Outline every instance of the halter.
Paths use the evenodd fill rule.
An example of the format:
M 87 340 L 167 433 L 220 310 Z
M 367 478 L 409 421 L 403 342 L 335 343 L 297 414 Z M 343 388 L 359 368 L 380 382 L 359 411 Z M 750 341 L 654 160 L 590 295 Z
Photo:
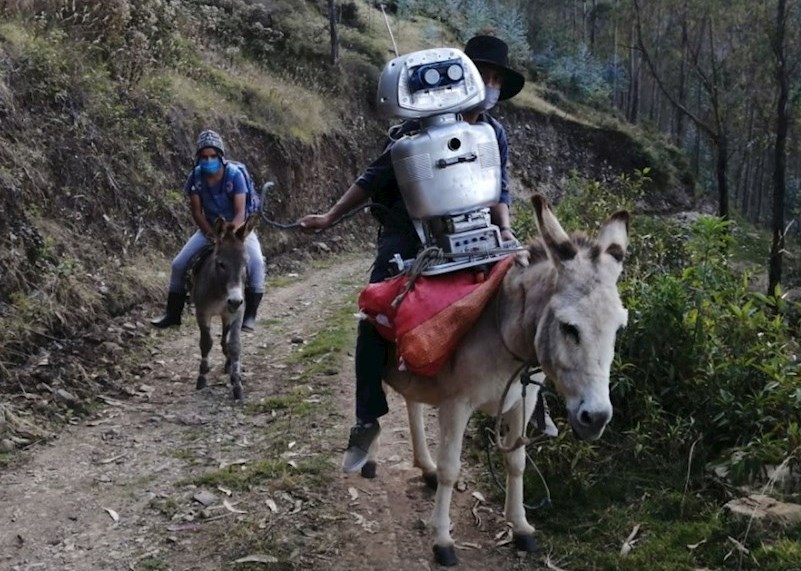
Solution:
M 522 386 L 521 391 L 523 411 L 523 418 L 526 417 L 525 405 L 526 401 L 527 385 L 532 384 L 539 386 L 534 412 L 534 419 L 538 429 L 543 432 L 546 428 L 545 419 L 545 404 L 543 396 L 544 383 L 534 379 L 534 375 L 542 372 L 542 368 L 539 364 L 536 356 L 529 359 L 524 359 L 515 353 L 509 346 L 505 340 L 500 320 L 500 291 L 496 296 L 495 303 L 496 309 L 495 313 L 496 325 L 502 344 L 507 352 L 517 361 L 522 363 L 513 373 L 507 382 L 499 404 L 495 427 L 496 445 L 502 452 L 511 452 L 520 447 L 528 444 L 530 440 L 525 434 L 525 424 L 523 428 L 522 433 L 511 447 L 504 446 L 500 440 L 500 428 L 504 404 L 511 385 L 518 379 Z M 524 297 L 522 314 L 525 315 L 525 295 Z
M 521 434 L 511 446 L 507 447 L 502 444 L 500 436 L 503 408 L 509 389 L 515 380 L 519 380 L 522 386 L 521 391 L 523 414 L 524 420 L 527 414 L 525 409 L 527 386 L 532 383 L 539 387 L 533 416 L 538 429 L 544 432 L 546 425 L 545 421 L 546 407 L 543 395 L 544 383 L 534 379 L 534 375 L 542 372 L 542 368 L 539 364 L 536 356 L 526 360 L 522 358 L 513 351 L 506 342 L 500 323 L 500 295 L 496 295 L 496 327 L 505 350 L 517 361 L 522 363 L 513 373 L 506 385 L 499 403 L 494 432 L 496 447 L 504 453 L 508 453 L 525 446 L 531 441 L 526 435 L 526 423 L 523 424 Z M 538 509 L 551 506 L 550 492 L 546 481 L 536 464 L 526 450 L 526 457 L 537 472 L 546 491 L 546 496 L 536 505 L 531 506 L 524 504 L 526 509 Z M 493 470 L 488 441 L 487 452 L 487 462 L 492 477 L 498 487 L 505 491 L 505 487 L 498 481 Z M 524 295 L 523 311 L 525 315 L 525 297 Z

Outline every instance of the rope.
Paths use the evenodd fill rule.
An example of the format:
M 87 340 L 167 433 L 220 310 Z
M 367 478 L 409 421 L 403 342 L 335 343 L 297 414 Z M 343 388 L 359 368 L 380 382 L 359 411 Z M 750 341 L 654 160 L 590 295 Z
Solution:
M 506 385 L 498 406 L 498 412 L 496 416 L 495 433 L 496 447 L 504 453 L 508 453 L 513 451 L 522 446 L 526 446 L 530 442 L 525 433 L 525 424 L 521 434 L 510 447 L 503 445 L 500 439 L 501 426 L 503 413 L 503 407 L 510 388 L 513 382 L 519 378 L 522 385 L 523 409 L 524 419 L 525 417 L 525 404 L 526 388 L 528 384 L 537 384 L 542 390 L 543 386 L 542 383 L 532 380 L 531 375 L 535 372 L 541 371 L 541 368 L 535 366 L 533 361 L 529 361 L 520 366 L 512 375 Z M 524 370 L 532 372 L 528 375 L 525 375 Z M 541 393 L 538 393 L 539 398 L 542 398 Z
M 495 473 L 491 458 L 490 448 L 493 443 L 503 453 L 510 453 L 521 447 L 527 446 L 531 441 L 526 434 L 526 424 L 522 426 L 521 434 L 510 447 L 506 447 L 501 440 L 501 428 L 504 404 L 509 390 L 513 382 L 519 377 L 522 387 L 522 394 L 523 418 L 526 418 L 525 404 L 526 400 L 526 388 L 528 384 L 535 384 L 539 386 L 538 401 L 534 413 L 544 418 L 544 404 L 542 395 L 543 383 L 533 380 L 533 374 L 541 372 L 541 368 L 535 365 L 535 361 L 528 361 L 519 367 L 512 375 L 506 385 L 500 401 L 496 418 L 495 429 L 485 428 L 488 435 L 486 450 L 487 462 L 492 478 L 497 487 L 506 493 L 506 487 L 500 483 Z M 525 454 L 527 459 L 534 467 L 546 491 L 546 496 L 535 506 L 523 505 L 527 509 L 532 510 L 550 506 L 551 502 L 550 490 L 541 472 L 526 449 Z M 539 426 L 540 430 L 544 427 Z
M 426 269 L 442 261 L 443 250 L 438 247 L 428 247 L 418 254 L 409 269 L 404 272 L 409 278 L 404 285 L 400 292 L 392 302 L 390 306 L 394 309 L 398 307 L 405 297 L 413 288 L 417 279 L 421 276 Z
M 491 449 L 493 442 L 493 430 L 488 427 L 485 430 L 487 437 L 485 449 L 486 463 L 490 473 L 491 478 L 496 487 L 505 494 L 506 490 L 505 484 L 501 483 L 495 471 L 491 453 Z M 524 508 L 530 510 L 534 510 L 541 509 L 545 507 L 551 507 L 552 503 L 549 487 L 543 475 L 536 464 L 531 457 L 527 450 L 526 457 L 537 473 L 546 491 L 546 496 L 535 505 L 523 504 Z

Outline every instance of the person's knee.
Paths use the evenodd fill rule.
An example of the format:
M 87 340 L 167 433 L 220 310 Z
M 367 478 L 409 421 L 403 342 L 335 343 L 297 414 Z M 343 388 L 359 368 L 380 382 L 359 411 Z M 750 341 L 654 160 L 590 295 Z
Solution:
M 174 274 L 183 274 L 186 268 L 186 261 L 180 256 L 176 256 L 171 263 L 171 272 Z
M 265 277 L 264 273 L 265 267 L 263 259 L 259 258 L 258 260 L 248 262 L 248 270 L 247 287 L 258 293 L 263 293 L 264 289 Z

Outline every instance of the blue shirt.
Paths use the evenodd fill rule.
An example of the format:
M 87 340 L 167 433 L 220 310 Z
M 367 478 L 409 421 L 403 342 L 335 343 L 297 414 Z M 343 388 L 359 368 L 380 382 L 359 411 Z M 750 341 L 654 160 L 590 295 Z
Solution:
M 390 209 L 391 214 L 374 209 L 374 214 L 383 225 L 399 229 L 403 229 L 411 223 L 399 190 L 392 165 L 391 154 L 392 140 L 385 147 L 381 155 L 373 161 L 357 179 L 356 183 L 370 194 L 373 201 L 382 204 Z M 499 147 L 501 166 L 501 193 L 499 202 L 510 205 L 511 199 L 508 188 L 508 175 L 507 171 L 508 155 L 508 140 L 504 127 L 487 113 L 482 113 L 477 121 L 489 123 L 495 132 Z M 398 127 L 397 135 L 402 135 L 417 129 L 418 125 L 416 121 L 407 121 Z
M 204 215 L 209 223 L 213 224 L 217 217 L 221 217 L 228 222 L 232 221 L 235 215 L 234 206 L 234 196 L 240 194 L 246 194 L 247 188 L 244 176 L 240 170 L 232 165 L 225 165 L 226 171 L 217 183 L 210 185 L 200 173 L 198 165 L 189 174 L 184 189 L 186 195 L 200 195 Z

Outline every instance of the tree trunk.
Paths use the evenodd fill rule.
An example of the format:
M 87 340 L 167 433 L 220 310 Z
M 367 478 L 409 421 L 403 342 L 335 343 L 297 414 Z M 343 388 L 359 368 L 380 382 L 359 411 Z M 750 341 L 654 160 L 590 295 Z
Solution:
M 683 17 L 682 21 L 681 60 L 679 75 L 678 98 L 681 105 L 686 107 L 687 103 L 687 73 L 686 66 L 688 53 L 687 9 L 685 4 Z M 680 148 L 683 147 L 685 132 L 685 114 L 677 106 L 674 111 L 675 123 L 675 142 Z
M 724 219 L 728 219 L 729 215 L 729 202 L 727 178 L 728 144 L 727 135 L 723 134 L 717 142 L 716 176 L 719 196 L 719 208 L 718 215 Z
M 333 66 L 337 66 L 339 62 L 339 43 L 336 16 L 336 0 L 328 0 L 329 18 L 330 39 L 331 47 L 331 62 Z
M 785 183 L 786 169 L 786 147 L 789 124 L 789 80 L 786 62 L 785 41 L 786 19 L 786 0 L 777 0 L 776 27 L 773 45 L 773 49 L 776 60 L 776 77 L 779 89 L 776 116 L 777 126 L 774 156 L 773 183 L 772 241 L 769 262 L 768 295 L 772 295 L 781 280 L 783 252 L 785 247 L 784 224 Z

